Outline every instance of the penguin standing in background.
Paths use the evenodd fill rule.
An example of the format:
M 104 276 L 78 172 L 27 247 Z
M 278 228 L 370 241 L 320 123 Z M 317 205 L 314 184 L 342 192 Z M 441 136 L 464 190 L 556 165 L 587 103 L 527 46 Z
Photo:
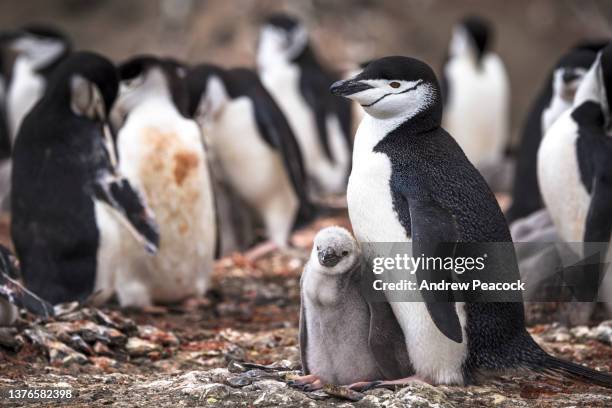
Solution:
M 52 303 L 86 300 L 92 293 L 100 291 L 107 296 L 111 294 L 115 259 L 109 249 L 118 245 L 117 232 L 126 229 L 139 241 L 138 252 L 156 252 L 159 238 L 156 225 L 141 195 L 128 182 L 117 173 L 113 142 L 108 123 L 108 115 L 116 97 L 119 83 L 117 73 L 112 63 L 97 54 L 79 51 L 66 59 L 51 77 L 43 97 L 23 120 L 13 151 L 11 234 L 26 286 L 35 293 Z
M 356 134 L 352 168 L 347 194 L 349 214 L 353 229 L 368 261 L 388 253 L 377 253 L 377 247 L 365 244 L 387 242 L 412 242 L 413 252 L 425 257 L 438 256 L 439 243 L 477 243 L 498 243 L 487 247 L 489 251 L 486 269 L 497 277 L 513 279 L 518 270 L 512 247 L 498 244 L 512 241 L 504 217 L 494 196 L 481 176 L 452 137 L 441 127 L 442 103 L 437 79 L 428 65 L 416 59 L 404 57 L 387 57 L 372 62 L 357 77 L 335 83 L 330 90 L 335 94 L 347 97 L 363 105 L 367 113 Z M 521 301 L 503 302 L 453 302 L 454 297 L 446 294 L 420 290 L 423 302 L 391 302 L 391 307 L 405 337 L 407 351 L 417 377 L 435 384 L 465 384 L 473 381 L 478 374 L 515 368 L 554 371 L 612 388 L 612 376 L 549 356 L 539 347 L 525 329 L 523 305 Z M 429 278 L 448 282 L 454 279 L 449 270 L 437 270 L 431 275 L 421 265 L 414 273 L 420 283 Z M 378 314 L 376 302 L 371 302 L 370 309 L 372 314 L 371 327 L 386 326 Z M 384 354 L 374 351 L 378 361 L 383 361 Z M 406 382 L 409 378 L 391 381 L 396 384 Z
M 386 376 L 380 369 L 372 350 L 369 306 L 362 292 L 361 278 L 363 262 L 358 244 L 346 229 L 338 227 L 329 227 L 319 231 L 315 237 L 310 258 L 304 269 L 301 280 L 300 347 L 302 364 L 304 375 L 295 380 L 294 384 L 309 391 L 319 389 L 326 383 L 355 386 L 356 383 L 387 379 L 410 374 L 412 369 L 405 349 L 401 329 L 398 325 L 386 333 L 384 350 L 389 357 L 388 363 L 393 364 L 393 371 Z M 396 355 L 393 350 L 400 351 Z
M 602 254 L 601 261 L 612 259 L 612 251 L 609 246 L 612 230 L 612 169 L 609 164 L 612 157 L 612 139 L 610 103 L 612 99 L 612 45 L 608 45 L 599 54 L 578 88 L 571 109 L 562 114 L 546 133 L 539 148 L 537 169 L 539 183 L 543 200 L 561 239 L 566 242 L 585 242 L 584 257 L 589 253 L 588 247 L 594 243 L 607 243 L 607 251 Z M 591 280 L 590 287 L 597 288 L 600 278 L 604 278 L 599 289 L 598 300 L 606 303 L 608 315 L 612 315 L 612 276 L 596 276 L 603 271 L 583 277 Z
M 508 141 L 510 100 L 509 82 L 502 60 L 491 50 L 492 40 L 492 30 L 488 22 L 478 17 L 466 17 L 454 28 L 448 52 L 448 58 L 443 68 L 443 89 L 445 108 L 443 121 L 444 126 L 457 141 L 470 161 L 481 171 L 501 161 Z
M 190 113 L 206 131 L 206 138 L 219 161 L 224 175 L 234 189 L 249 206 L 253 208 L 263 222 L 268 237 L 279 247 L 287 246 L 290 234 L 294 226 L 303 224 L 312 220 L 315 214 L 315 209 L 308 196 L 308 183 L 299 148 L 292 131 L 282 112 L 260 82 L 255 72 L 247 69 L 236 69 L 226 70 L 210 65 L 201 65 L 190 70 L 187 79 L 190 96 Z
M 124 261 L 117 271 L 115 286 L 121 306 L 148 307 L 154 302 L 178 302 L 189 296 L 197 296 L 205 293 L 213 266 L 217 235 L 213 193 L 206 152 L 202 142 L 200 130 L 196 122 L 185 117 L 188 99 L 185 83 L 178 75 L 174 64 L 152 56 L 138 56 L 124 63 L 119 67 L 122 89 L 113 112 L 113 121 L 118 129 L 117 146 L 121 171 L 131 182 L 145 193 L 156 216 L 161 235 L 160 250 L 154 258 L 133 251 L 129 240 L 117 250 L 116 256 Z
M 335 79 L 327 72 L 317 59 L 310 45 L 306 28 L 294 18 L 284 15 L 274 15 L 269 17 L 261 29 L 257 52 L 257 65 L 262 82 L 284 113 L 295 134 L 302 153 L 306 171 L 320 192 L 327 193 L 341 193 L 345 191 L 347 177 L 349 173 L 352 147 L 351 128 L 351 104 L 347 101 L 329 95 L 328 88 Z
M 9 209 L 11 185 L 10 185 L 12 162 L 10 156 L 11 147 L 15 142 L 22 120 L 44 93 L 49 77 L 58 64 L 69 55 L 71 47 L 70 42 L 64 34 L 52 27 L 31 25 L 24 27 L 20 30 L 6 35 L 3 41 L 3 69 L 6 73 L 4 80 L 4 97 L 3 107 L 6 120 L 5 127 L 7 138 L 2 139 L 2 150 L 6 152 L 0 159 L 0 208 Z
M 596 56 L 596 52 L 583 49 L 573 49 L 562 57 L 555 66 L 552 73 L 546 81 L 545 87 L 540 92 L 531 107 L 523 128 L 517 156 L 512 193 L 513 202 L 506 214 L 506 218 L 510 223 L 521 218 L 525 217 L 542 208 L 543 205 L 537 180 L 537 153 L 543 136 L 547 130 L 562 113 L 571 107 L 576 90 L 586 72 L 594 61 Z

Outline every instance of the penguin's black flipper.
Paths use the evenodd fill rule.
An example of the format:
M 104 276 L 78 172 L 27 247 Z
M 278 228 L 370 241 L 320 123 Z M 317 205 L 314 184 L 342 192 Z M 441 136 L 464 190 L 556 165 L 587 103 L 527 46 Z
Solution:
M 138 191 L 134 189 L 127 179 L 119 176 L 104 172 L 101 176 L 97 177 L 92 189 L 94 198 L 108 205 L 118 214 L 119 218 L 130 231 L 138 241 L 144 244 L 146 250 L 151 253 L 156 253 L 159 248 L 159 242 L 160 238 L 157 224 L 151 211 L 146 205 L 145 201 Z
M 16 258 L 12 255 L 8 249 L 0 245 L 0 297 L 4 298 L 10 303 L 19 308 L 24 308 L 29 312 L 36 315 L 48 318 L 54 315 L 54 311 L 53 306 L 30 291 L 20 284 L 17 280 L 20 275 Z
M 444 258 L 453 256 L 456 242 L 459 236 L 453 215 L 433 200 L 408 199 L 414 256 Z M 437 290 L 421 290 L 420 292 L 426 304 L 429 314 L 437 328 L 446 336 L 457 343 L 461 343 L 463 339 L 461 327 L 452 292 Z M 428 283 L 453 282 L 452 272 L 443 268 L 434 270 L 419 268 L 416 273 L 419 288 L 424 280 Z

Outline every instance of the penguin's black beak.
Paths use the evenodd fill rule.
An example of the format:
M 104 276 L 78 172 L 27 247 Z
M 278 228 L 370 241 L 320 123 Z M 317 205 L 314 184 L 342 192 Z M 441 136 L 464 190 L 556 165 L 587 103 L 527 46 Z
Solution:
M 318 252 L 318 258 L 321 265 L 328 267 L 333 267 L 339 263 L 342 258 L 336 254 L 332 248 L 327 248 L 324 250 Z
M 358 80 L 352 79 L 347 80 L 341 80 L 336 82 L 332 84 L 330 88 L 330 92 L 335 95 L 340 96 L 347 97 L 354 94 L 373 88 L 373 87 L 369 85 Z

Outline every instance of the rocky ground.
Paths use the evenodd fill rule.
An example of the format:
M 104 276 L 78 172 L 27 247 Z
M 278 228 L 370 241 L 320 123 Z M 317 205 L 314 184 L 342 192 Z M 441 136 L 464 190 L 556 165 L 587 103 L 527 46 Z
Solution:
M 112 305 L 100 309 L 67 305 L 64 314 L 53 321 L 41 322 L 24 315 L 15 329 L 0 329 L 0 406 L 42 405 L 41 401 L 9 400 L 8 389 L 60 388 L 72 391 L 73 399 L 45 401 L 50 406 L 161 406 L 278 407 L 311 406 L 406 407 L 519 406 L 612 406 L 612 391 L 567 380 L 549 378 L 539 374 L 514 374 L 486 381 L 479 385 L 467 387 L 435 387 L 419 383 L 393 391 L 381 389 L 358 393 L 330 386 L 319 392 L 305 393 L 290 387 L 287 382 L 300 371 L 297 332 L 299 304 L 299 276 L 314 232 L 324 225 L 345 223 L 345 218 L 324 220 L 296 237 L 295 242 L 304 250 L 287 253 L 276 252 L 254 263 L 237 254 L 219 261 L 214 274 L 212 290 L 205 299 L 188 301 L 180 305 L 153 308 L 145 311 L 126 311 Z M 598 325 L 568 329 L 555 324 L 535 325 L 529 330 L 541 345 L 551 353 L 606 371 L 612 370 L 612 321 Z

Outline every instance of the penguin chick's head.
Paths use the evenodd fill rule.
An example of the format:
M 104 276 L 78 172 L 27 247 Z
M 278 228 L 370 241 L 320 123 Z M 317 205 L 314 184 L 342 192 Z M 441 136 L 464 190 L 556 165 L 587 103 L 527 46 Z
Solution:
M 201 127 L 206 121 L 215 117 L 223 108 L 230 98 L 226 86 L 226 71 L 217 66 L 206 64 L 202 64 L 189 69 L 185 78 L 188 94 L 188 116 L 194 119 Z
M 489 51 L 491 42 L 491 26 L 487 20 L 477 16 L 467 16 L 458 24 L 454 28 L 449 48 L 449 57 L 454 57 L 469 56 L 473 58 L 477 64 L 480 64 L 485 53 Z
M 139 55 L 121 64 L 118 68 L 121 82 L 120 93 L 113 115 L 113 121 L 116 127 L 120 125 L 125 116 L 142 103 L 151 99 L 167 99 L 171 101 L 180 113 L 186 115 L 188 99 L 184 80 L 186 73 L 186 68 L 175 59 L 166 59 L 148 55 Z
M 306 28 L 296 18 L 283 14 L 275 14 L 268 17 L 262 26 L 258 40 L 257 53 L 257 66 L 262 70 L 280 63 L 289 63 L 298 57 L 308 47 L 308 33 Z
M 578 88 L 589 68 L 595 60 L 597 54 L 593 51 L 585 49 L 573 49 L 562 57 L 556 65 L 553 74 L 552 82 L 553 90 L 553 98 L 558 98 L 570 103 L 573 102 L 575 94 Z
M 358 262 L 360 255 L 360 251 L 356 241 L 346 229 L 334 226 L 325 228 L 319 231 L 315 237 L 311 258 L 311 262 L 317 262 L 320 266 L 319 270 L 325 274 L 338 275 L 348 272 Z
M 106 121 L 117 96 L 119 83 L 117 72 L 114 65 L 107 59 L 99 54 L 84 51 L 74 53 L 67 57 L 58 67 L 51 76 L 48 88 L 43 99 L 56 104 L 65 100 L 66 105 L 70 107 L 74 114 L 87 117 L 93 120 Z
M 393 56 L 376 60 L 367 65 L 363 71 L 353 78 L 336 82 L 331 86 L 330 90 L 334 95 L 343 96 L 353 100 L 360 104 L 368 114 L 378 119 L 394 119 L 407 120 L 426 110 L 430 110 L 434 115 L 434 119 L 439 124 L 441 119 L 442 109 L 438 82 L 433 71 L 425 62 L 409 57 Z

